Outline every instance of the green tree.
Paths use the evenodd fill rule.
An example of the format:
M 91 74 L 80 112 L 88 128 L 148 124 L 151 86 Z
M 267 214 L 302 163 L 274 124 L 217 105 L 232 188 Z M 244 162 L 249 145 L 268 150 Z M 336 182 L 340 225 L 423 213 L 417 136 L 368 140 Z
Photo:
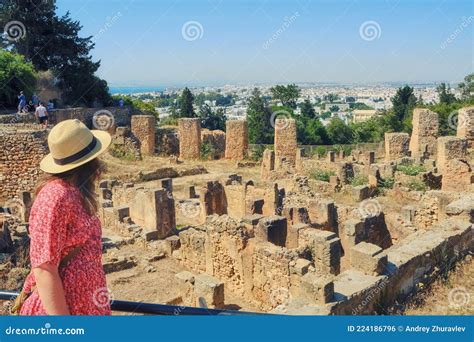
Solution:
M 8 40 L 8 35 L 3 35 L 2 46 L 24 55 L 27 61 L 31 61 L 38 71 L 51 70 L 59 80 L 58 85 L 63 92 L 62 96 L 65 103 L 72 105 L 92 105 L 96 103 L 109 104 L 111 100 L 106 81 L 96 77 L 95 73 L 100 66 L 100 61 L 93 62 L 89 52 L 94 48 L 93 37 L 79 38 L 79 32 L 82 28 L 79 22 L 71 19 L 68 13 L 60 17 L 55 14 L 56 6 L 54 0 L 46 1 L 24 0 L 5 0 L 0 10 L 0 16 L 3 21 L 15 20 L 21 22 L 27 30 L 18 40 Z
M 329 94 L 323 96 L 323 98 L 324 100 L 329 102 L 332 103 L 338 99 L 339 97 L 338 95 L 333 93 L 329 93 Z
M 395 95 L 391 100 L 393 106 L 392 111 L 394 115 L 390 117 L 392 120 L 391 125 L 394 131 L 411 130 L 411 123 L 412 111 L 415 106 L 417 101 L 413 88 L 407 85 L 398 89 Z
M 460 89 L 463 101 L 464 100 L 470 100 L 474 99 L 474 73 L 468 75 L 464 77 L 464 82 L 459 83 L 458 88 Z
M 349 144 L 353 142 L 353 132 L 351 128 L 347 125 L 339 118 L 332 118 L 326 128 L 328 136 L 332 144 Z
M 271 118 L 272 114 L 257 87 L 252 91 L 252 95 L 248 102 L 247 112 L 248 128 L 249 142 L 253 144 L 269 144 L 273 143 L 274 129 L 271 124 Z
M 456 98 L 454 94 L 453 93 L 452 94 L 449 86 L 445 83 L 441 83 L 441 84 L 437 86 L 436 90 L 438 94 L 440 103 L 449 104 L 456 102 Z
M 192 118 L 196 116 L 193 106 L 194 97 L 190 90 L 186 87 L 185 87 L 179 99 L 179 109 L 178 116 L 182 118 Z
M 0 50 L 0 105 L 7 108 L 16 107 L 18 101 L 17 97 L 20 91 L 24 91 L 24 92 L 28 99 L 33 93 L 36 82 L 36 72 L 31 62 L 26 62 L 24 57 L 19 54 L 3 50 Z
M 316 113 L 314 108 L 310 101 L 307 99 L 300 105 L 301 113 L 301 117 L 308 119 L 312 119 L 316 118 Z
M 339 111 L 340 107 L 336 105 L 334 105 L 330 107 L 329 110 L 331 112 L 335 112 Z
M 281 101 L 283 105 L 292 108 L 296 108 L 296 100 L 299 98 L 300 90 L 298 86 L 294 84 L 290 84 L 286 86 L 282 85 L 277 85 L 274 87 L 270 88 L 271 94 L 272 92 L 272 97 Z
M 201 126 L 210 130 L 220 130 L 225 131 L 226 122 L 226 118 L 223 109 L 219 108 L 215 113 L 210 106 L 205 104 L 200 107 L 198 116 L 201 120 Z

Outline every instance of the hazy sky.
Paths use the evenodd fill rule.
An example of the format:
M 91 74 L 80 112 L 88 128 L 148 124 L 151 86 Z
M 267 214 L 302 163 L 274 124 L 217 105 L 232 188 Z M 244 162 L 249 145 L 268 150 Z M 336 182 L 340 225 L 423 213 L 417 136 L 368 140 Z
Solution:
M 59 15 L 69 10 L 71 15 L 83 25 L 82 36 L 95 35 L 96 46 L 92 57 L 103 62 L 98 73 L 112 85 L 197 85 L 230 83 L 309 82 L 371 83 L 389 81 L 415 82 L 420 81 L 458 81 L 474 70 L 474 17 L 473 2 L 469 0 L 396 0 L 310 1 L 304 0 L 248 1 L 215 1 L 99 0 L 57 0 Z

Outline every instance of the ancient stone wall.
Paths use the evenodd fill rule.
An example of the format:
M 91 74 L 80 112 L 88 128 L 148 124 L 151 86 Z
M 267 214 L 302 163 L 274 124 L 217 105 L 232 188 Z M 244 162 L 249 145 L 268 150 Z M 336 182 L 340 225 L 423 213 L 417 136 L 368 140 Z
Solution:
M 427 109 L 415 108 L 413 112 L 412 127 L 413 125 L 409 148 L 412 156 L 423 156 L 424 152 L 430 155 L 436 155 L 436 140 L 438 136 L 439 123 L 438 122 L 438 114 Z
M 408 133 L 385 133 L 385 160 L 389 161 L 405 157 L 409 155 L 409 142 L 410 138 Z
M 436 163 L 439 172 L 443 173 L 442 182 L 442 190 L 453 191 L 467 191 L 472 183 L 473 181 L 473 173 L 470 165 L 467 159 L 467 150 L 468 142 L 466 138 L 452 137 L 438 137 L 438 150 Z
M 458 115 L 457 136 L 467 139 L 469 147 L 472 148 L 474 147 L 474 106 L 470 107 L 461 108 Z
M 41 173 L 39 166 L 40 161 L 49 151 L 47 145 L 47 131 L 14 131 L 4 130 L 0 128 L 0 202 L 3 202 L 18 195 L 18 191 L 33 191 Z
M 248 125 L 246 120 L 228 120 L 226 123 L 226 141 L 225 158 L 238 161 L 246 158 L 248 150 Z
M 133 115 L 131 122 L 131 129 L 132 133 L 137 139 L 140 143 L 140 150 L 143 155 L 153 155 L 155 151 L 155 143 L 156 135 L 155 137 L 156 120 L 154 116 L 150 115 Z
M 201 141 L 201 128 L 200 119 L 196 118 L 184 118 L 179 120 L 179 138 L 180 158 L 185 159 L 200 159 Z
M 285 158 L 285 159 L 291 166 L 295 167 L 296 154 L 297 146 L 296 127 L 296 123 L 294 119 L 289 119 L 277 118 L 275 121 L 275 133 L 274 144 L 275 156 L 276 160 L 281 160 L 281 158 Z

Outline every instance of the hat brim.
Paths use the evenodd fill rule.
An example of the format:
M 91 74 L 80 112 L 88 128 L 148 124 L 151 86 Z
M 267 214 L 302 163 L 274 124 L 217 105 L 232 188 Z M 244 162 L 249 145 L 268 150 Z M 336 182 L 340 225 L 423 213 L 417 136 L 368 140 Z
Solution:
M 74 162 L 62 165 L 57 164 L 52 157 L 51 153 L 45 156 L 40 163 L 40 169 L 47 173 L 53 174 L 57 174 L 72 170 L 96 158 L 105 152 L 109 148 L 112 139 L 110 134 L 108 132 L 99 130 L 91 130 L 92 133 L 98 141 L 94 149 L 88 153 L 88 154 Z

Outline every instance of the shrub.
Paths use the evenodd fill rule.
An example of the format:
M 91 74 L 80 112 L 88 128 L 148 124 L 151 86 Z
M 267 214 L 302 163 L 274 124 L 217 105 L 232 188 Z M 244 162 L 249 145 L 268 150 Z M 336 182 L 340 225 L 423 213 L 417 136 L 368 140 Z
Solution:
M 384 179 L 379 179 L 378 182 L 378 186 L 382 188 L 386 188 L 389 189 L 393 188 L 395 181 L 393 177 L 389 177 Z
M 261 161 L 263 158 L 263 154 L 266 148 L 265 145 L 259 144 L 260 145 L 253 146 L 251 150 L 251 154 L 250 159 L 254 161 Z
M 178 118 L 170 116 L 164 118 L 159 121 L 159 126 L 177 126 L 178 124 Z
M 216 159 L 217 155 L 217 152 L 215 148 L 212 143 L 208 142 L 204 142 L 201 146 L 200 151 L 201 159 L 208 160 Z
M 335 175 L 336 174 L 332 171 L 316 170 L 311 173 L 311 177 L 317 180 L 322 181 L 329 182 L 330 175 L 331 176 Z
M 427 186 L 422 182 L 421 181 L 416 179 L 412 179 L 406 183 L 406 185 L 410 190 L 415 191 L 425 191 L 427 190 Z
M 367 177 L 362 175 L 357 175 L 359 176 L 354 176 L 351 180 L 350 178 L 350 182 L 353 187 L 367 184 L 368 183 L 368 179 Z
M 133 161 L 137 160 L 137 159 L 133 153 L 129 150 L 124 148 L 119 145 L 112 145 L 110 149 L 110 153 L 113 157 L 127 161 Z
M 396 170 L 401 172 L 406 175 L 413 176 L 415 176 L 422 172 L 425 172 L 426 170 L 424 166 L 418 165 L 397 165 L 397 166 Z

